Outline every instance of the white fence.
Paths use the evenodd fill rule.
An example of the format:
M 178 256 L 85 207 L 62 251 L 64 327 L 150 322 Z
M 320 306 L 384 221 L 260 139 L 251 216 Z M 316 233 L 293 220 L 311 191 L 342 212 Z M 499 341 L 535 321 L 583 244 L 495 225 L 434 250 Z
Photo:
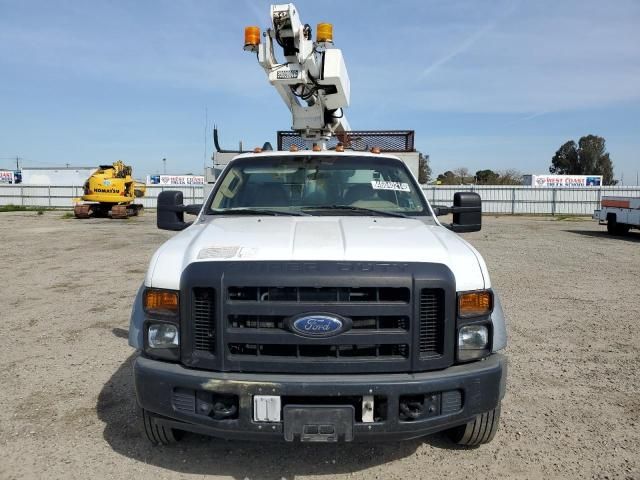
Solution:
M 49 186 L 19 185 L 0 185 L 0 205 L 13 205 L 52 208 L 72 208 L 76 200 L 83 195 L 83 186 Z M 158 194 L 164 190 L 181 190 L 183 194 L 185 203 L 202 203 L 203 193 L 203 185 L 169 187 L 159 186 L 147 186 L 145 196 L 135 202 L 140 203 L 146 208 L 155 208 Z
M 480 194 L 483 202 L 483 213 L 511 214 L 589 215 L 599 207 L 601 196 L 606 195 L 640 197 L 640 187 L 537 188 L 518 186 L 470 186 L 424 186 L 423 189 L 430 202 L 435 205 L 452 205 L 454 193 L 458 191 L 474 191 Z M 14 205 L 51 208 L 71 208 L 75 200 L 82 195 L 82 186 L 43 186 L 21 185 L 0 185 L 0 205 Z M 185 203 L 202 203 L 204 187 L 194 185 L 177 187 L 159 186 L 147 186 L 146 196 L 139 201 L 147 208 L 155 208 L 158 194 L 164 190 L 179 190 L 183 192 Z
M 536 188 L 524 186 L 483 186 L 468 185 L 464 186 L 424 186 L 423 190 L 431 204 L 452 206 L 454 193 L 458 191 L 475 191 L 482 197 L 482 212 L 504 214 L 538 214 L 561 215 L 591 215 L 595 209 L 599 208 L 601 197 L 606 195 L 636 197 L 640 197 L 640 186 L 620 187 L 605 187 L 559 188 Z

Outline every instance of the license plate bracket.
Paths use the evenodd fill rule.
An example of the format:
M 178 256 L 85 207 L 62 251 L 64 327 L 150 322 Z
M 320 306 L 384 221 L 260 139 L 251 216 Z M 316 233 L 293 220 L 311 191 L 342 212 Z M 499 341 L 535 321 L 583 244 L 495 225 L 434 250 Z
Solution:
M 345 406 L 323 405 L 318 406 L 302 405 L 288 405 L 283 408 L 284 432 L 285 440 L 291 442 L 298 439 L 302 442 L 332 442 L 343 441 L 348 442 L 353 441 L 353 431 L 355 412 L 354 406 L 349 405 Z

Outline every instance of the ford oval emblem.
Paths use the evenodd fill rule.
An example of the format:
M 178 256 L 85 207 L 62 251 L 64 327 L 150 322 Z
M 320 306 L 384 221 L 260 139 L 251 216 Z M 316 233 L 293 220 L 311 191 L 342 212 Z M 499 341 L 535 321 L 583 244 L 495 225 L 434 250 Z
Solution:
M 303 336 L 314 337 L 328 337 L 336 335 L 345 331 L 350 327 L 350 320 L 336 315 L 318 313 L 316 314 L 307 314 L 292 318 L 289 324 L 290 328 L 293 332 Z

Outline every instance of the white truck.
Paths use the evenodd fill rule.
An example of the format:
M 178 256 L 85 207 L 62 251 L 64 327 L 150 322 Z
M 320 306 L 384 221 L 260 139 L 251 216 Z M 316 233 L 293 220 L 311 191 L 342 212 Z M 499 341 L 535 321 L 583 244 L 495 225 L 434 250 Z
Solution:
M 411 439 L 444 430 L 460 445 L 477 445 L 490 441 L 497 430 L 506 378 L 506 321 L 482 256 L 455 232 L 477 231 L 481 226 L 481 200 L 474 192 L 457 192 L 453 207 L 431 207 L 407 165 L 393 155 L 349 150 L 339 143 L 327 150 L 328 138 L 346 134 L 344 116 L 334 113 L 348 104 L 348 95 L 330 105 L 326 98 L 340 91 L 348 92 L 348 78 L 339 52 L 330 54 L 341 68 L 338 76 L 329 76 L 320 65 L 329 41 L 326 32 L 313 43 L 309 26 L 300 24 L 294 5 L 272 5 L 273 29 L 268 29 L 258 49 L 258 59 L 273 57 L 271 39 L 282 46 L 288 61 L 280 66 L 266 65 L 267 72 L 297 72 L 300 83 L 278 89 L 290 103 L 289 91 L 301 96 L 310 110 L 292 108 L 295 129 L 311 148 L 239 154 L 228 164 L 203 205 L 183 205 L 181 192 L 165 191 L 158 198 L 158 228 L 181 231 L 156 250 L 133 307 L 128 341 L 138 352 L 134 365 L 136 393 L 146 436 L 154 444 L 174 443 L 182 430 L 235 439 L 317 442 Z M 443 225 L 436 216 L 453 213 L 453 224 Z M 288 73 L 272 80 L 277 87 L 295 75 Z M 318 59 L 320 72 L 305 64 L 312 58 Z M 184 213 L 196 215 L 194 222 L 185 222 Z M 333 78 L 327 85 L 318 79 Z
M 601 200 L 601 208 L 594 211 L 592 218 L 597 221 L 602 225 L 606 224 L 608 232 L 613 235 L 626 235 L 631 228 L 640 229 L 640 198 L 636 198 L 616 196 L 604 196 Z

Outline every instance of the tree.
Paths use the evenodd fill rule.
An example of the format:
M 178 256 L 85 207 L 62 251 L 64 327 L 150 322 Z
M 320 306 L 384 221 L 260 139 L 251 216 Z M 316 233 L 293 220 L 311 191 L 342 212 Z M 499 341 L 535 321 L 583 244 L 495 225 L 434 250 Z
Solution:
M 507 169 L 499 172 L 499 177 L 498 184 L 503 185 L 522 185 L 523 175 L 521 172 L 515 169 Z
M 438 174 L 437 180 L 439 184 L 448 185 L 454 185 L 458 183 L 456 175 L 452 172 L 450 171 L 446 171 L 442 174 Z
M 419 165 L 418 170 L 419 168 L 418 180 L 420 184 L 424 184 L 428 183 L 431 177 L 432 170 L 429 164 L 429 155 L 424 155 L 421 153 L 419 153 Z
M 577 146 L 575 142 L 571 140 L 562 145 L 552 158 L 552 164 L 549 169 L 550 173 L 563 175 L 564 174 L 577 174 L 580 169 Z
M 468 168 L 464 167 L 459 167 L 453 170 L 453 172 L 459 180 L 458 184 L 463 184 L 465 183 L 468 176 L 469 176 L 469 172 Z
M 580 138 L 577 145 L 574 141 L 569 141 L 562 145 L 552 158 L 552 162 L 549 169 L 550 173 L 568 175 L 603 175 L 603 184 L 608 185 L 614 185 L 618 182 L 613 178 L 614 175 L 613 164 L 607 151 L 606 153 L 605 138 L 594 135 L 588 135 Z
M 589 174 L 602 175 L 604 185 L 613 185 L 618 182 L 614 179 L 613 164 L 607 151 L 606 153 L 605 140 L 603 137 L 592 135 L 582 137 L 579 141 L 578 155 L 583 168 L 584 174 Z
M 475 180 L 477 184 L 482 185 L 494 185 L 498 184 L 499 174 L 489 169 L 481 170 L 476 172 L 475 176 Z
M 439 184 L 448 185 L 455 185 L 468 184 L 473 183 L 475 177 L 469 176 L 469 172 L 468 168 L 464 167 L 460 167 L 450 171 L 446 171 L 442 174 L 438 175 L 437 180 Z

